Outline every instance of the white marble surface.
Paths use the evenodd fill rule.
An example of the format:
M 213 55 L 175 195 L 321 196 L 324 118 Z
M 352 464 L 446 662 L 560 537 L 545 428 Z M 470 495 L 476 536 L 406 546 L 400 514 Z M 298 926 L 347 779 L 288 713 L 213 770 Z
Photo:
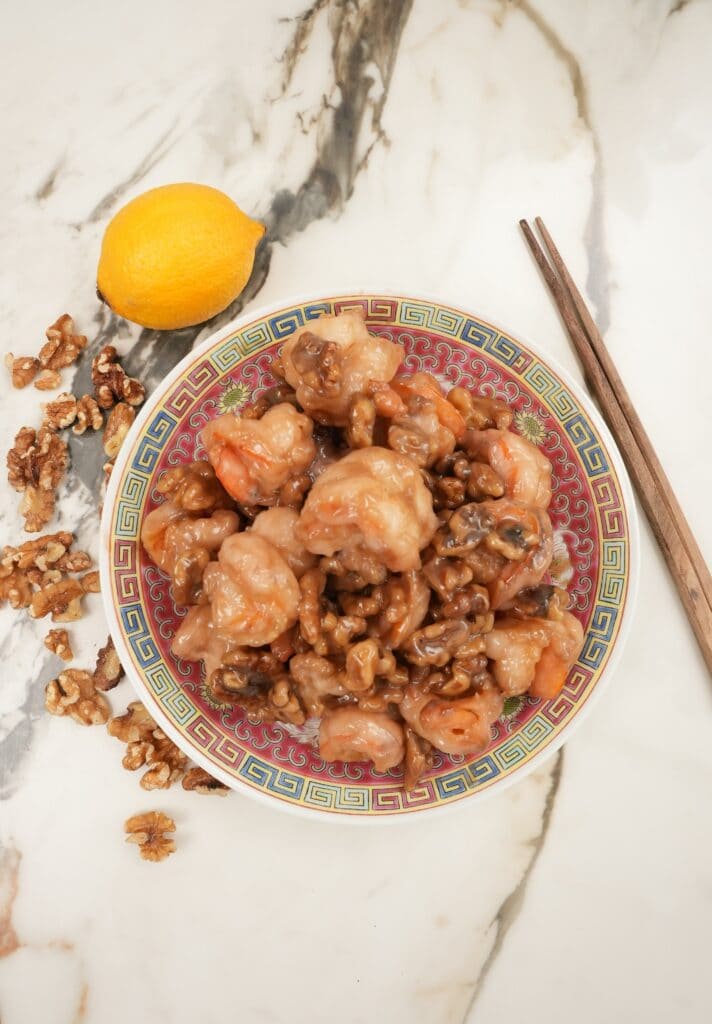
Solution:
M 93 293 L 101 231 L 117 205 L 145 187 L 187 178 L 221 186 L 271 228 L 251 293 L 266 303 L 290 293 L 374 284 L 457 296 L 534 340 L 580 376 L 561 327 L 515 227 L 519 217 L 543 214 L 597 310 L 607 340 L 706 553 L 712 555 L 712 466 L 705 454 L 712 395 L 709 288 L 712 157 L 710 44 L 712 5 L 704 0 L 564 0 L 317 1 L 307 13 L 298 1 L 162 0 L 116 4 L 28 0 L 5 9 L 0 47 L 3 159 L 0 163 L 0 313 L 5 350 L 35 352 L 45 326 L 67 308 L 87 335 L 131 349 L 139 332 L 105 315 Z M 303 822 L 234 795 L 219 801 L 171 790 L 159 802 L 178 822 L 178 852 L 162 866 L 146 865 L 121 838 L 124 818 L 157 804 L 120 765 L 120 746 L 101 729 L 80 729 L 42 710 L 43 684 L 58 668 L 41 646 L 42 627 L 7 609 L 1 611 L 0 761 L 3 803 L 0 815 L 0 1018 L 4 1024 L 222 1021 L 422 1024 L 593 1021 L 702 1022 L 712 1019 L 708 966 L 712 929 L 712 688 L 660 557 L 643 527 L 641 596 L 630 641 L 610 691 L 560 755 L 499 798 L 434 819 L 371 829 Z M 79 445 L 60 520 L 91 544 L 96 536 L 93 462 Z M 155 377 L 195 338 L 186 331 L 176 338 L 143 337 L 129 358 Z M 0 429 L 6 448 L 17 427 L 39 417 L 36 392 L 11 393 L 3 383 Z M 81 627 L 80 661 L 88 663 L 107 631 L 97 606 Z M 15 494 L 2 490 L 2 542 L 20 539 Z M 111 695 L 115 709 L 131 697 L 126 682 Z

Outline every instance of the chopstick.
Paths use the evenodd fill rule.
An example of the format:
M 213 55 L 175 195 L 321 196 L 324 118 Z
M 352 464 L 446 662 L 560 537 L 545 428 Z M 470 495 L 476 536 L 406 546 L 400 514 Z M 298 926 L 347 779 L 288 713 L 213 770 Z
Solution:
M 534 219 L 550 256 L 551 263 L 526 220 L 519 221 L 525 238 L 549 289 L 580 360 L 587 380 L 618 444 L 654 534 L 668 565 L 707 667 L 712 674 L 712 577 L 671 486 L 587 307 L 541 218 Z

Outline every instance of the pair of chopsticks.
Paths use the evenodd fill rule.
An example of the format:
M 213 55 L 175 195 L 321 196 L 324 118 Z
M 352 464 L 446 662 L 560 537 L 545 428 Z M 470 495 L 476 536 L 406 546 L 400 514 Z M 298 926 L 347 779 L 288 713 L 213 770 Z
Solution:
M 598 401 L 604 416 L 619 447 L 657 541 L 665 558 L 708 668 L 712 674 L 712 577 L 677 499 L 594 321 L 542 219 L 538 216 L 534 221 L 548 254 L 548 258 L 526 219 L 519 222 L 525 238 L 549 289 L 580 360 L 587 380 Z

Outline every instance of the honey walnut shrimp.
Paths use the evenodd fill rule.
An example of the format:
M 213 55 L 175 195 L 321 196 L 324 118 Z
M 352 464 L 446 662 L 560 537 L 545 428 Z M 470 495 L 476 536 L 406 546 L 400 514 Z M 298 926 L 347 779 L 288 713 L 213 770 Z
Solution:
M 179 657 L 204 660 L 207 678 L 217 701 L 239 704 L 251 717 L 301 724 L 307 716 L 320 716 L 320 751 L 328 759 L 371 760 L 378 771 L 403 764 L 405 784 L 411 789 L 430 762 L 432 747 L 451 754 L 473 754 L 485 748 L 507 693 L 529 691 L 545 697 L 558 691 L 581 645 L 581 627 L 559 602 L 535 595 L 551 560 L 551 525 L 546 511 L 551 491 L 551 467 L 541 451 L 508 430 L 512 414 L 505 404 L 455 387 L 448 396 L 430 373 L 396 378 L 403 351 L 388 340 L 369 335 L 359 313 L 316 319 L 285 342 L 280 366 L 287 383 L 266 393 L 239 416 L 225 414 L 204 428 L 203 439 L 214 473 L 245 515 L 190 564 L 196 599 L 173 639 L 172 651 Z M 174 579 L 174 596 L 181 591 L 174 571 L 183 549 L 212 524 L 210 503 L 188 512 L 180 506 L 175 474 L 199 481 L 205 463 L 167 472 L 159 486 L 169 499 L 147 516 L 142 539 L 148 552 Z

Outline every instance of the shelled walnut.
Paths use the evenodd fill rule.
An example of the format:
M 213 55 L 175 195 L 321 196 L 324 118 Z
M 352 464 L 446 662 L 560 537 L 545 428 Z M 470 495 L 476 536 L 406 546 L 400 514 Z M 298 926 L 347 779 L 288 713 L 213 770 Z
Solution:
M 165 859 L 175 851 L 175 841 L 166 837 L 165 832 L 175 832 L 176 827 L 173 819 L 161 812 L 152 811 L 146 813 L 135 815 L 125 821 L 126 841 L 137 844 L 142 858 L 152 862 L 159 862 Z

